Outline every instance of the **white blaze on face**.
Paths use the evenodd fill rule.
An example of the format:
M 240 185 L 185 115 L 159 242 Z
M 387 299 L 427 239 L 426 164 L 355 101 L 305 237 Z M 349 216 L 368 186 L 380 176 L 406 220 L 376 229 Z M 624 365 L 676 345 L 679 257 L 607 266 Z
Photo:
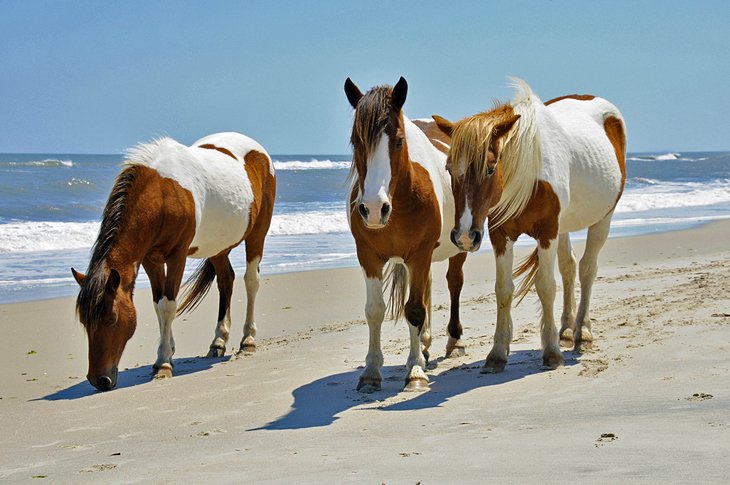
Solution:
M 367 163 L 367 172 L 365 177 L 362 197 L 361 202 L 368 210 L 368 225 L 375 226 L 381 226 L 381 209 L 385 203 L 390 203 L 388 192 L 391 179 L 391 169 L 388 145 L 388 139 L 387 135 L 383 134 L 377 144 Z
M 457 239 L 465 250 L 471 249 L 472 241 L 469 237 L 469 233 L 473 222 L 472 211 L 468 199 L 465 193 L 464 210 L 459 221 L 459 232 Z

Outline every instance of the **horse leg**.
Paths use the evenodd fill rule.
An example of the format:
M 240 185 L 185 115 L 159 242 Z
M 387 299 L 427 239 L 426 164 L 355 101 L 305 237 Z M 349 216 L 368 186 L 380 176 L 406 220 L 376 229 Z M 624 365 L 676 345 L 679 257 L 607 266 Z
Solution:
M 144 259 L 142 264 L 147 274 L 151 284 L 153 303 L 154 309 L 157 316 L 161 335 L 160 346 L 162 342 L 163 331 L 165 324 L 165 316 L 160 310 L 163 297 L 165 280 L 165 268 L 163 262 L 156 262 L 149 259 Z M 161 351 L 158 347 L 158 361 Z
M 461 340 L 463 330 L 460 322 L 459 307 L 459 300 L 464 281 L 463 266 L 466 259 L 467 253 L 460 253 L 449 259 L 449 264 L 447 274 L 447 280 L 450 297 L 450 317 L 447 329 L 448 335 L 448 339 L 446 347 L 446 358 L 453 357 L 460 357 L 466 355 L 465 346 Z
M 588 348 L 592 347 L 593 338 L 591 328 L 591 321 L 589 313 L 589 307 L 592 288 L 597 272 L 597 262 L 599 253 L 605 242 L 608 236 L 612 215 L 612 211 L 603 219 L 588 229 L 586 244 L 584 253 L 580 261 L 579 268 L 579 275 L 581 286 L 581 295 L 576 320 L 575 349 L 579 350 L 581 346 Z
M 246 241 L 246 254 L 247 264 L 244 279 L 247 297 L 246 316 L 243 335 L 239 348 L 239 352 L 254 352 L 256 348 L 255 340 L 256 332 L 256 327 L 254 319 L 254 314 L 256 297 L 260 286 L 259 266 L 263 255 L 265 231 L 255 231 Z
M 432 274 L 430 270 L 429 273 L 427 283 L 424 293 L 425 306 L 427 310 L 427 315 L 420 333 L 420 339 L 422 346 L 421 351 L 427 364 L 430 357 L 429 349 L 432 342 L 432 335 L 431 331 L 432 323 L 432 307 L 431 303 L 432 291 Z
M 512 338 L 513 326 L 511 315 L 511 306 L 514 292 L 513 271 L 513 241 L 506 239 L 504 252 L 495 251 L 496 274 L 495 291 L 497 302 L 497 319 L 493 346 L 481 371 L 483 373 L 498 373 L 503 371 L 506 365 Z
M 556 290 L 554 271 L 555 262 L 558 244 L 556 240 L 551 240 L 547 248 L 538 245 L 538 268 L 535 286 L 542 306 L 541 329 L 541 336 L 543 352 L 543 365 L 552 369 L 559 367 L 564 363 L 560 348 L 557 329 L 555 325 L 553 309 Z
M 407 372 L 405 391 L 420 391 L 427 390 L 429 381 L 425 372 L 426 360 L 420 346 L 420 336 L 426 320 L 427 312 L 424 302 L 424 295 L 426 291 L 430 274 L 430 253 L 423 252 L 406 263 L 409 270 L 410 280 L 409 297 L 404 309 L 406 318 L 409 324 L 410 342 L 410 350 L 406 366 Z
M 219 294 L 219 307 L 218 316 L 214 339 L 211 344 L 207 357 L 221 357 L 225 355 L 226 346 L 229 336 L 231 324 L 230 308 L 233 285 L 235 278 L 235 273 L 229 261 L 228 252 L 209 258 L 210 263 L 212 264 L 216 274 L 216 278 Z
M 563 310 L 561 318 L 560 341 L 566 346 L 573 346 L 575 327 L 575 300 L 574 291 L 576 272 L 576 260 L 571 245 L 568 232 L 559 236 L 558 249 L 558 264 L 562 279 L 563 285 Z
M 366 359 L 366 366 L 359 379 L 357 390 L 366 393 L 381 390 L 381 376 L 380 369 L 383 364 L 383 356 L 381 348 L 381 328 L 385 314 L 386 306 L 383 296 L 382 269 L 383 263 L 371 267 L 363 266 L 366 288 L 366 298 L 365 313 L 369 329 L 369 347 Z M 368 273 L 373 276 L 369 278 Z
M 175 350 L 175 344 L 172 332 L 172 323 L 176 315 L 177 305 L 176 299 L 181 285 L 186 259 L 187 247 L 174 252 L 166 261 L 167 270 L 162 298 L 158 301 L 156 307 L 160 328 L 161 335 L 157 359 L 153 367 L 153 378 L 168 378 L 172 377 L 173 364 L 172 360 Z

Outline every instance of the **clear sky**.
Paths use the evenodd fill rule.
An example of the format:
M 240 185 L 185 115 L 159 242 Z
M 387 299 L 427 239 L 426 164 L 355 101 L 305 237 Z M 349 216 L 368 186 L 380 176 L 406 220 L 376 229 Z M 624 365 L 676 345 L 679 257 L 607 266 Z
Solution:
M 0 152 L 81 153 L 116 153 L 137 142 L 167 134 L 186 144 L 215 131 L 239 131 L 256 138 L 273 154 L 349 154 L 348 139 L 352 114 L 341 86 L 348 75 L 364 90 L 376 84 L 394 84 L 400 75 L 406 76 L 410 88 L 404 111 L 413 119 L 437 113 L 453 120 L 489 108 L 494 99 L 509 100 L 506 75 L 522 76 L 544 100 L 567 93 L 589 93 L 608 98 L 621 109 L 628 124 L 628 150 L 730 150 L 730 5 L 729 1 L 454 1 L 276 1 L 64 1 L 0 0 Z

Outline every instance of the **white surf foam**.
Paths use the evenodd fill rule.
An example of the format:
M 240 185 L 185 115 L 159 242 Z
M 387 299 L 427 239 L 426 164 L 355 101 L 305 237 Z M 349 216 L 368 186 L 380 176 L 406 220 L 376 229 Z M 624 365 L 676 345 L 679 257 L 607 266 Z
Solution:
M 651 179 L 647 179 L 648 186 L 635 189 L 627 189 L 620 199 L 616 209 L 616 213 L 626 213 L 651 210 L 677 208 L 706 206 L 721 203 L 730 202 L 730 180 L 717 180 L 706 183 L 675 183 L 667 182 L 661 183 Z
M 73 161 L 69 160 L 47 159 L 42 160 L 30 161 L 19 162 L 15 161 L 7 162 L 0 162 L 0 166 L 26 166 L 55 167 L 73 167 L 74 165 Z
M 296 170 L 300 171 L 305 170 L 321 170 L 344 169 L 350 169 L 351 161 L 343 161 L 321 160 L 312 159 L 309 161 L 274 161 L 274 166 L 276 171 Z
M 0 253 L 38 251 L 48 251 L 91 247 L 99 229 L 99 223 L 95 222 L 74 223 L 68 222 L 18 222 L 16 223 L 0 224 Z
M 349 231 L 349 227 L 347 223 L 347 217 L 344 209 L 338 210 L 302 212 L 298 213 L 274 215 L 269 232 L 270 235 L 290 235 L 309 234 L 332 233 L 340 233 Z

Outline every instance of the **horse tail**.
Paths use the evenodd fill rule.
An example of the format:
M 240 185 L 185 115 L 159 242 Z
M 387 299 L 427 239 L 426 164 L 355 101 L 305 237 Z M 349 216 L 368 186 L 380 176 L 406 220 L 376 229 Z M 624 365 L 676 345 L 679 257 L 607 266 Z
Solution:
M 530 255 L 523 259 L 513 273 L 513 278 L 517 278 L 525 274 L 525 275 L 515 293 L 515 297 L 518 298 L 516 305 L 520 304 L 529 291 L 534 286 L 537 276 L 539 259 L 537 247 Z
M 405 303 L 408 293 L 408 274 L 407 267 L 402 263 L 388 263 L 385 270 L 385 285 L 384 292 L 388 294 L 386 310 L 389 319 L 398 320 L 404 316 Z
M 385 277 L 385 292 L 388 296 L 386 309 L 388 318 L 397 321 L 404 316 L 405 305 L 408 294 L 409 286 L 407 267 L 402 263 L 390 263 L 386 266 Z M 429 327 L 432 320 L 432 276 L 429 270 L 429 276 L 424 291 L 424 305 L 427 311 L 426 317 Z
M 205 259 L 198 267 L 191 277 L 186 281 L 183 296 L 183 300 L 177 311 L 177 315 L 194 310 L 198 306 L 209 290 L 216 276 L 216 273 L 213 265 L 209 259 Z

